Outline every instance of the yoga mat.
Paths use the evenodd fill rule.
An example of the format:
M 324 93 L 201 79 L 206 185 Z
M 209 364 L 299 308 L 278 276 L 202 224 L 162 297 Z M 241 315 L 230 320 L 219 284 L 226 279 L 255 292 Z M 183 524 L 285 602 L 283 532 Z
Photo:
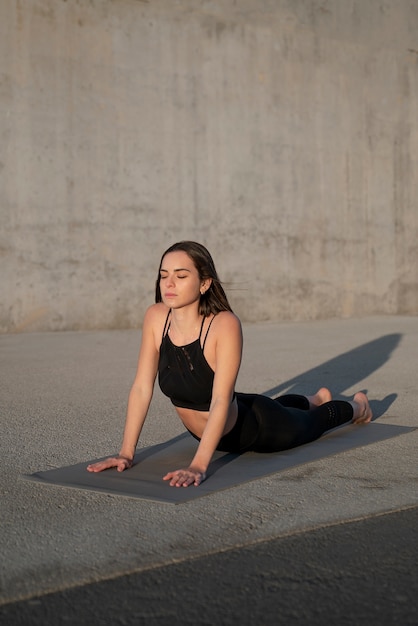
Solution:
M 86 467 L 91 461 L 86 461 L 75 465 L 37 472 L 24 478 L 49 484 L 101 492 L 117 495 L 169 503 L 178 504 L 198 498 L 294 467 L 328 457 L 354 448 L 368 445 L 415 430 L 415 428 L 384 424 L 372 423 L 368 425 L 350 425 L 341 427 L 334 430 L 312 443 L 282 452 L 264 454 L 249 452 L 241 455 L 221 452 L 216 452 L 208 471 L 208 478 L 198 487 L 172 487 L 161 478 L 169 471 L 187 466 L 195 453 L 197 442 L 187 432 L 162 444 L 139 450 L 135 457 L 135 463 L 132 468 L 121 473 L 113 469 L 98 473 L 87 472 Z

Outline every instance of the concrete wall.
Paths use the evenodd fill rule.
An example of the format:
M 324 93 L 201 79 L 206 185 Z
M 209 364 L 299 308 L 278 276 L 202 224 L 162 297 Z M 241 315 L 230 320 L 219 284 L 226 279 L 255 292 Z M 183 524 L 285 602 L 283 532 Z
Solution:
M 157 265 L 162 251 L 177 239 L 194 238 L 210 247 L 235 309 L 244 321 L 321 318 L 386 313 L 418 314 L 418 2 L 412 0 L 108 0 L 0 0 L 0 142 L 1 282 L 0 327 L 1 332 L 46 330 L 139 327 L 145 307 L 152 301 Z

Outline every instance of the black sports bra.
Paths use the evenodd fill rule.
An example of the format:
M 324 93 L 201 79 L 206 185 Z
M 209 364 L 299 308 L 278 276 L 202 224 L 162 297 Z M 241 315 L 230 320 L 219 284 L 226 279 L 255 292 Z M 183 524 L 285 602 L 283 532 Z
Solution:
M 205 318 L 203 318 L 199 336 L 195 341 L 184 346 L 177 346 L 173 344 L 168 334 L 170 325 L 169 321 L 170 311 L 169 311 L 164 327 L 160 349 L 158 368 L 158 381 L 162 392 L 169 397 L 174 406 L 202 411 L 209 411 L 212 395 L 214 376 L 214 372 L 204 357 L 204 349 L 209 330 L 214 318 L 210 322 L 202 345 L 201 339 Z

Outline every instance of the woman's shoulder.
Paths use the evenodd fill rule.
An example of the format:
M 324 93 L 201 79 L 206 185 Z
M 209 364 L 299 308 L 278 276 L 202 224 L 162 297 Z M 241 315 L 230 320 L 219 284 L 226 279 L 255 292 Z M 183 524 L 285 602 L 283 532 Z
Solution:
M 157 303 L 148 307 L 146 311 L 144 316 L 143 323 L 144 327 L 158 327 L 164 324 L 166 320 L 170 310 L 164 303 Z
M 156 317 L 167 316 L 170 310 L 163 302 L 159 302 L 151 305 L 146 309 L 145 315 L 151 317 Z
M 220 332 L 225 332 L 227 333 L 235 331 L 236 332 L 241 332 L 241 323 L 239 318 L 233 312 L 229 311 L 222 311 L 215 315 L 213 322 L 216 329 Z

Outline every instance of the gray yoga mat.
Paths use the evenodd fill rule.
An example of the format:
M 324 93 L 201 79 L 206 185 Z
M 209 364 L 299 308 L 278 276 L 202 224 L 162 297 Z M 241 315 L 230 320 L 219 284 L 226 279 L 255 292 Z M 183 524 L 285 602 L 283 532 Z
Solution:
M 75 465 L 39 472 L 24 477 L 49 484 L 108 493 L 118 495 L 169 503 L 178 504 L 285 470 L 303 464 L 311 462 L 355 448 L 368 445 L 412 431 L 414 428 L 386 424 L 372 423 L 368 425 L 348 425 L 334 430 L 312 443 L 283 452 L 264 454 L 249 452 L 241 455 L 217 452 L 214 456 L 208 472 L 208 478 L 198 487 L 170 487 L 168 482 L 162 480 L 162 476 L 168 472 L 188 465 L 195 452 L 197 443 L 187 432 L 164 443 L 140 450 L 135 457 L 135 465 L 130 469 L 120 473 L 113 469 L 98 473 L 87 472 L 86 467 L 91 461 L 86 461 Z

